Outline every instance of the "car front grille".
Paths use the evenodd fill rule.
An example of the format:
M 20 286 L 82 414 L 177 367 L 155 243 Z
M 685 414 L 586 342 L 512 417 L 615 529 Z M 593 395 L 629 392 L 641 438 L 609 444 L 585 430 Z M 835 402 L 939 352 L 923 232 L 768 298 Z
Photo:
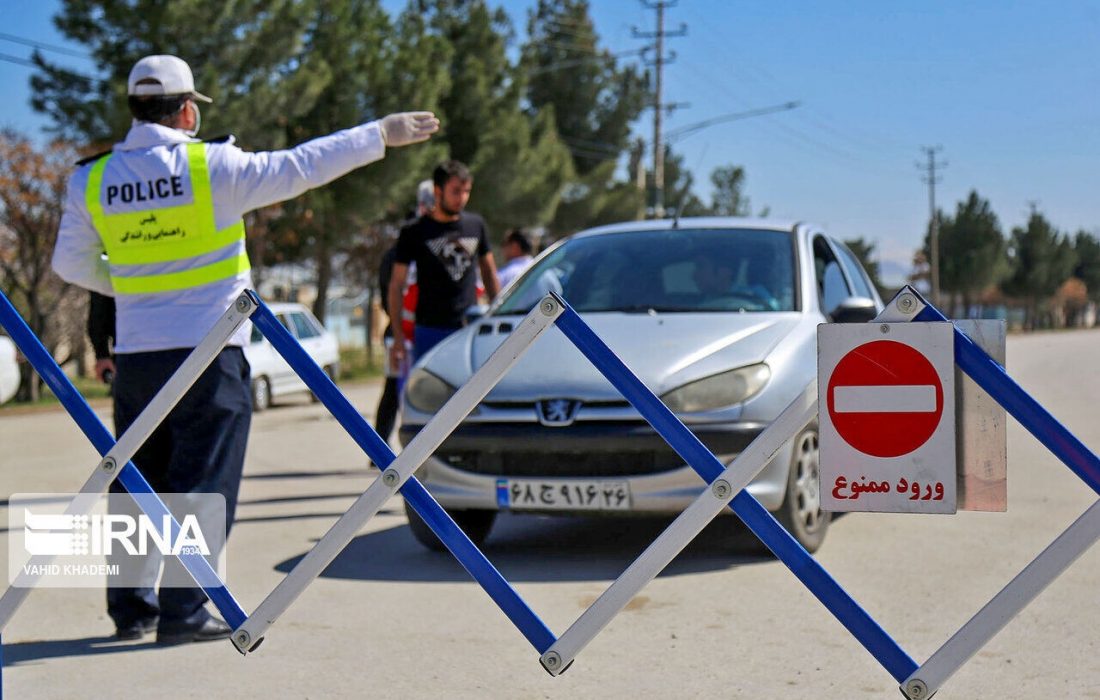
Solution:
M 666 452 L 577 453 L 573 452 L 517 452 L 489 453 L 461 452 L 437 454 L 438 458 L 454 468 L 473 473 L 498 476 L 521 477 L 616 477 L 652 474 L 669 471 L 683 466 L 683 460 L 670 449 Z

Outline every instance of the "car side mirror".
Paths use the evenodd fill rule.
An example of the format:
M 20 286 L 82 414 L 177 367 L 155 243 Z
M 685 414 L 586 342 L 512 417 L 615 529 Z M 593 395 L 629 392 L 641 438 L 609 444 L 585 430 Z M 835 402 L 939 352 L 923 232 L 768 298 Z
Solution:
M 879 311 L 874 301 L 870 298 L 853 296 L 845 298 L 829 315 L 834 323 L 863 323 L 871 321 L 878 315 Z

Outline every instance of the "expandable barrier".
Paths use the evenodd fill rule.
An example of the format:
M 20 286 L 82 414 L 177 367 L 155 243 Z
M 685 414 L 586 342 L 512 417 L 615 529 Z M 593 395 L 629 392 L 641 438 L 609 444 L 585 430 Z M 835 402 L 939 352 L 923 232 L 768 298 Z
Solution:
M 741 491 L 728 504 L 898 682 L 904 695 L 912 700 L 927 699 L 1034 598 L 1100 537 L 1100 502 L 1093 505 L 923 664 L 918 666 L 790 536 L 778 536 L 757 510 L 760 504 L 744 499 L 748 492 Z M 684 511 L 541 658 L 550 672 L 567 667 L 578 652 L 717 515 L 731 490 L 741 490 L 784 442 L 796 433 L 817 414 L 816 380 L 725 471 L 706 473 L 692 459 L 687 460 L 712 486 Z M 1100 494 L 1100 460 L 1005 373 L 1004 369 L 957 327 L 953 328 L 955 363 L 1096 492 Z M 949 320 L 914 290 L 906 286 L 874 322 L 945 321 Z M 660 408 L 639 403 L 626 389 L 630 383 L 624 376 L 620 390 L 675 448 L 674 437 L 688 430 L 680 423 L 655 422 L 652 415 L 661 413 Z M 620 365 L 616 358 L 604 356 L 600 361 Z M 595 361 L 605 349 L 585 354 Z
M 725 467 L 593 332 L 564 300 L 551 292 L 516 327 L 480 369 L 447 402 L 397 457 L 253 292 L 245 292 L 158 395 L 136 424 L 113 445 L 109 435 L 26 327 L 11 335 L 106 459 L 127 460 L 248 315 L 361 448 L 381 468 L 381 474 L 254 611 L 246 617 L 222 583 L 207 590 L 234 630 L 232 642 L 242 654 L 255 650 L 266 632 L 394 493 L 399 492 L 539 653 L 539 661 L 550 674 L 558 676 L 644 585 L 654 578 L 723 508 L 729 507 L 884 667 L 912 700 L 926 698 L 1100 536 L 1100 507 L 1093 506 L 922 666 L 917 664 L 746 489 L 749 482 L 792 436 L 814 420 L 817 413 L 817 388 L 814 380 L 733 463 Z M 560 637 L 556 637 L 431 496 L 413 474 L 549 326 L 555 325 L 710 486 L 692 503 Z M 955 327 L 955 353 L 957 365 L 1100 494 L 1100 460 L 1012 381 L 1000 366 Z M 910 288 L 904 289 L 876 321 L 944 321 L 948 320 Z M 131 493 L 153 493 L 129 462 L 118 477 Z M 0 631 L 23 597 L 10 589 L 0 601 Z M 5 298 L 0 295 L 0 325 L 23 324 Z M 106 489 L 103 461 L 84 489 Z M 188 570 L 202 583 L 211 574 L 192 561 Z
M 199 346 L 194 350 L 123 435 L 116 441 L 6 297 L 0 292 L 0 322 L 28 361 L 69 413 L 102 458 L 90 476 L 64 511 L 66 515 L 81 515 L 90 512 L 96 500 L 116 478 L 133 497 L 145 514 L 158 521 L 165 516 L 169 518 L 173 538 L 180 532 L 180 525 L 130 459 L 215 357 L 235 331 L 256 307 L 251 299 L 240 301 L 223 316 Z M 232 626 L 240 625 L 247 616 L 216 572 L 200 554 L 181 553 L 179 559 L 198 584 L 203 588 L 225 620 Z M 24 573 L 0 597 L 0 633 L 25 599 L 38 576 Z M 42 571 L 53 557 L 36 555 L 28 563 L 32 571 Z

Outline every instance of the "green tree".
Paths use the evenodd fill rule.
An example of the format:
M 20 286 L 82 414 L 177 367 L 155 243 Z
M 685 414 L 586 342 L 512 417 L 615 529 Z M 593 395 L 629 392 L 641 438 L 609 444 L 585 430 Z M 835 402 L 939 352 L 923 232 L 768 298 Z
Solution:
M 646 79 L 634 67 L 620 67 L 616 58 L 599 44 L 586 0 L 541 1 L 528 15 L 528 39 L 521 49 L 520 72 L 526 85 L 525 98 L 529 115 L 551 110 L 557 132 L 570 153 L 574 175 L 564 186 L 562 199 L 549 226 L 552 235 L 567 234 L 587 226 L 638 218 L 644 213 L 644 194 L 632 184 L 614 181 L 617 161 L 630 149 L 630 125 L 642 111 L 647 99 Z
M 420 0 L 413 3 L 420 14 L 426 18 L 428 31 L 439 37 L 453 49 L 445 66 L 450 82 L 440 100 L 444 129 L 440 138 L 449 146 L 449 156 L 471 165 L 475 161 L 483 140 L 502 126 L 497 122 L 505 114 L 517 111 L 521 90 L 515 79 L 514 68 L 507 58 L 506 49 L 514 34 L 510 20 L 504 9 L 491 10 L 484 0 Z
M 551 110 L 546 110 L 531 121 L 519 110 L 501 115 L 498 126 L 484 136 L 481 148 L 472 164 L 475 179 L 474 192 L 471 198 L 471 208 L 482 213 L 498 241 L 508 228 L 544 225 L 553 218 L 564 186 L 572 177 L 572 166 L 568 151 L 561 142 L 553 125 Z
M 450 79 L 439 101 L 444 130 L 440 140 L 448 146 L 450 156 L 470 165 L 475 181 L 469 207 L 485 217 L 494 238 L 498 241 L 507 227 L 544 225 L 552 219 L 563 188 L 573 176 L 570 154 L 558 135 L 551 106 L 529 115 L 520 107 L 524 89 L 521 72 L 509 60 L 506 52 L 514 34 L 508 15 L 501 9 L 491 10 L 484 0 L 422 0 L 414 5 L 426 19 L 428 32 L 439 37 L 454 50 L 443 67 Z
M 711 205 L 707 205 L 691 191 L 695 183 L 695 175 L 684 167 L 683 157 L 672 150 L 670 146 L 665 147 L 665 176 L 664 203 L 665 209 L 670 215 L 676 212 L 681 216 L 751 216 L 750 200 L 743 192 L 746 174 L 742 166 L 731 165 L 715 168 L 709 178 L 714 188 Z M 636 141 L 631 154 L 631 160 L 628 169 L 632 180 L 637 177 L 638 169 L 643 169 L 647 192 L 652 192 L 654 187 L 652 170 L 644 169 L 644 154 L 642 141 Z M 767 216 L 768 211 L 766 207 L 759 216 Z
M 302 60 L 311 62 L 322 79 L 319 91 L 309 110 L 287 121 L 287 140 L 297 143 L 404 109 L 434 109 L 439 102 L 449 50 L 438 37 L 427 36 L 418 14 L 405 11 L 395 27 L 377 0 L 315 0 L 302 51 Z M 409 200 L 417 184 L 445 154 L 443 145 L 431 143 L 388 151 L 385 160 L 355 171 L 287 203 L 281 229 L 312 254 L 317 276 L 314 312 L 323 321 L 336 252 L 345 252 L 356 243 L 358 233 L 369 230 L 369 224 L 399 210 L 395 203 Z
M 1095 303 L 1100 303 L 1100 243 L 1094 235 L 1082 230 L 1077 233 L 1074 240 L 1074 249 L 1077 260 L 1073 275 L 1083 281 L 1087 288 L 1088 298 Z
M 705 216 L 711 214 L 711 209 L 691 191 L 694 185 L 694 175 L 684 166 L 683 156 L 672 152 L 671 147 L 665 146 L 665 168 L 664 205 L 665 211 L 669 213 L 678 212 L 680 216 Z M 651 171 L 647 176 L 648 191 L 653 191 L 653 177 Z
M 984 290 L 1000 281 L 1007 271 L 1005 252 L 1006 243 L 997 218 L 988 201 L 980 197 L 976 191 L 971 191 L 967 199 L 959 202 L 954 218 L 944 217 L 940 226 L 939 241 L 940 286 L 944 293 L 958 295 L 964 314 Z
M 1071 275 L 1076 261 L 1072 243 L 1068 237 L 1061 235 L 1038 211 L 1033 211 L 1025 227 L 1014 227 L 1008 249 L 1008 256 L 1011 267 L 1011 275 L 1001 284 L 1005 293 L 1022 300 L 1025 305 L 1025 328 L 1032 329 L 1044 321 L 1039 316 L 1042 302 L 1047 301 Z
M 51 131 L 76 143 L 106 144 L 122 138 L 131 123 L 126 104 L 126 80 L 132 66 L 141 56 L 157 53 L 175 54 L 190 62 L 198 88 L 216 101 L 204 116 L 204 133 L 214 134 L 232 131 L 250 148 L 283 147 L 285 120 L 308 111 L 317 97 L 324 78 L 323 69 L 301 55 L 312 2 L 283 0 L 242 5 L 206 0 L 65 0 L 53 22 L 64 36 L 87 47 L 100 68 L 96 76 L 81 76 L 35 55 L 38 71 L 32 77 L 32 106 L 52 119 Z
M 569 145 L 575 172 L 582 180 L 604 163 L 617 160 L 628 149 L 631 123 L 641 114 L 647 99 L 646 79 L 633 66 L 620 67 L 615 56 L 601 46 L 590 15 L 588 0 L 539 0 L 537 7 L 529 12 L 527 41 L 522 48 L 520 67 L 526 80 L 526 99 L 533 114 L 551 105 L 554 109 L 554 123 L 563 141 Z
M 880 275 L 881 271 L 880 264 L 875 253 L 875 244 L 861 237 L 843 241 L 866 271 L 876 289 L 883 298 L 888 297 L 888 290 L 881 280 Z
M 577 178 L 565 186 L 550 229 L 555 236 L 571 233 L 587 227 L 643 218 L 645 209 L 644 190 L 639 188 L 632 182 L 617 182 L 613 178 L 617 163 L 609 159 L 586 175 Z
M 719 216 L 748 216 L 752 213 L 749 200 L 743 193 L 745 174 L 743 167 L 730 165 L 717 168 L 713 171 L 710 177 L 714 190 L 711 209 L 711 214 Z

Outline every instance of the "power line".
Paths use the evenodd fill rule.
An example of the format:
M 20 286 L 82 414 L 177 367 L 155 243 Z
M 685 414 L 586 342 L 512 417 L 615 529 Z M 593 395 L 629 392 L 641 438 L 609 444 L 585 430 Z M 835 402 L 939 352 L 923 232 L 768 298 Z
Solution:
M 722 25 L 709 20 L 698 11 L 697 3 L 684 5 L 684 11 L 693 22 L 693 27 L 699 23 L 702 27 L 698 37 L 701 43 L 706 44 L 714 55 L 725 54 L 727 60 L 720 62 L 724 73 L 734 72 L 744 81 L 751 82 L 765 92 L 765 96 L 782 99 L 784 90 L 780 80 L 744 52 L 737 49 L 737 42 L 728 41 L 728 33 L 718 38 Z M 912 147 L 898 139 L 857 124 L 849 117 L 839 118 L 826 112 L 818 103 L 794 114 L 791 119 L 816 134 L 824 131 L 832 141 L 838 138 L 847 142 L 848 146 L 863 151 L 888 151 L 900 154 Z M 690 76 L 692 71 L 685 71 Z
M 91 56 L 86 52 L 34 40 L 7 33 L 0 32 L 0 40 L 3 40 L 28 46 L 38 49 L 59 53 L 91 60 Z
M 803 150 L 811 149 L 816 155 L 826 155 L 835 160 L 839 160 L 847 163 L 854 162 L 854 155 L 841 148 L 825 142 L 799 130 L 773 120 L 765 120 L 765 124 L 770 131 L 783 133 L 785 142 Z M 744 106 L 743 100 L 728 86 L 726 81 L 710 72 L 710 66 L 694 65 L 686 73 L 686 78 L 698 85 L 711 91 L 717 90 L 727 96 L 729 105 L 740 107 Z
M 32 61 L 24 58 L 3 53 L 0 53 L 0 61 L 33 68 L 40 67 Z M 91 76 L 66 68 L 57 67 L 53 70 L 78 78 L 89 81 L 94 80 Z
M 0 61 L 4 61 L 15 64 L 32 67 L 38 67 L 31 60 L 3 53 L 0 53 Z
M 797 101 L 790 101 L 782 104 L 724 115 L 686 125 L 666 132 L 666 140 L 670 143 L 679 140 L 708 127 L 718 124 L 756 116 L 760 116 L 795 109 L 801 104 Z

